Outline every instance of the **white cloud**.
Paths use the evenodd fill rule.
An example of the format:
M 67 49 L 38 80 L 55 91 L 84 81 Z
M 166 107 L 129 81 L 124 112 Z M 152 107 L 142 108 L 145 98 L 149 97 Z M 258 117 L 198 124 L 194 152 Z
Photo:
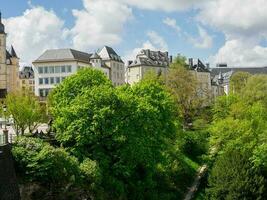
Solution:
M 153 31 L 149 31 L 147 34 L 147 37 L 148 35 L 150 41 L 159 49 L 162 51 L 166 51 L 168 50 L 168 46 L 166 42 L 163 37 L 160 36 L 157 32 Z
M 204 2 L 209 1 L 211 0 L 144 0 L 118 0 L 125 3 L 142 9 L 155 10 L 161 10 L 169 12 L 172 11 L 183 10 L 187 9 L 191 7 L 196 7 L 202 4 Z
M 75 25 L 70 32 L 73 38 L 73 46 L 78 49 L 85 50 L 98 47 L 102 45 L 113 45 L 117 44 L 122 41 L 121 35 L 124 25 L 132 16 L 132 10 L 126 5 L 114 0 L 83 0 L 84 6 L 84 10 L 73 10 L 73 14 L 76 18 Z
M 29 64 L 41 54 L 45 50 L 49 48 L 55 48 L 64 46 L 64 39 L 65 31 L 63 28 L 64 22 L 56 16 L 56 14 L 52 11 L 48 11 L 41 7 L 32 7 L 31 9 L 27 9 L 21 16 L 9 18 L 4 20 L 4 23 L 6 27 L 6 32 L 8 33 L 7 46 L 12 44 L 17 52 L 17 55 L 21 58 L 21 62 Z
M 163 23 L 172 28 L 177 32 L 180 33 L 181 29 L 177 24 L 176 20 L 172 18 L 167 17 L 167 19 L 166 17 L 163 21 Z
M 126 61 L 135 59 L 136 55 L 143 49 L 148 49 L 156 51 L 168 51 L 168 46 L 165 41 L 163 37 L 160 36 L 157 32 L 153 31 L 149 31 L 148 33 L 147 31 L 148 40 L 143 43 L 140 47 L 137 47 L 132 50 L 126 52 L 125 56 L 123 56 L 123 60 Z
M 230 65 L 241 66 L 260 66 L 267 65 L 266 57 L 267 53 L 267 48 L 262 46 L 261 45 L 261 41 L 267 39 L 267 7 L 266 0 L 226 0 L 218 0 L 207 3 L 201 10 L 198 16 L 198 20 L 205 24 L 223 32 L 226 40 L 224 45 L 219 50 L 212 60 L 215 62 L 226 62 Z
M 213 63 L 223 63 L 228 62 L 226 63 L 230 66 L 236 66 L 253 67 L 258 66 L 258 67 L 267 65 L 266 58 L 267 52 L 267 48 L 259 45 L 252 44 L 246 43 L 247 42 L 241 39 L 234 39 L 232 40 L 228 40 L 223 47 L 219 49 L 218 53 L 214 56 L 211 59 Z
M 213 40 L 212 36 L 210 36 L 204 28 L 200 26 L 198 26 L 198 30 L 199 36 L 195 38 L 191 36 L 188 35 L 188 39 L 190 43 L 191 42 L 194 46 L 194 47 L 198 48 L 205 49 L 211 48 L 213 44 Z

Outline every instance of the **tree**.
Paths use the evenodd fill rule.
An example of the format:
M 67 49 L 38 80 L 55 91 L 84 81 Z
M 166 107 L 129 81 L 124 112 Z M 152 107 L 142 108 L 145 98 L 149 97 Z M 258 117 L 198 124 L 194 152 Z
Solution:
M 230 80 L 230 89 L 232 93 L 240 94 L 242 90 L 246 85 L 249 78 L 249 77 L 253 76 L 250 73 L 246 72 L 238 72 L 234 74 L 233 75 Z
M 165 153 L 169 147 L 170 143 L 176 136 L 176 131 L 174 107 L 174 103 L 162 85 L 156 81 L 152 80 L 145 80 L 132 86 L 126 86 L 115 88 L 111 85 L 110 81 L 106 79 L 102 72 L 91 69 L 85 69 L 77 74 L 68 78 L 57 88 L 52 93 L 50 97 L 50 102 L 52 114 L 54 118 L 54 127 L 56 131 L 56 137 L 58 141 L 82 162 L 89 158 L 99 167 L 100 177 L 97 190 L 103 191 L 104 198 L 115 199 L 138 199 L 155 198 L 159 195 L 155 189 L 157 184 L 155 180 L 158 165 L 164 165 L 167 161 Z
M 223 154 L 219 156 L 214 165 L 211 171 L 209 179 L 209 187 L 207 191 L 209 199 L 214 200 L 228 200 L 251 199 L 264 199 L 265 186 L 264 185 L 265 179 L 260 173 L 259 169 L 255 168 L 252 164 L 249 159 L 251 155 L 247 150 L 240 150 L 237 148 L 228 148 Z
M 28 128 L 30 133 L 37 127 L 40 122 L 42 122 L 45 118 L 45 112 L 44 108 L 42 108 L 39 102 L 34 95 L 30 92 L 22 91 L 24 92 L 21 92 L 11 93 L 7 95 L 6 100 L 7 111 L 10 116 L 11 114 L 14 121 L 14 125 L 16 129 L 17 134 L 19 134 L 19 132 L 23 135 L 26 129 Z
M 187 69 L 186 65 L 185 60 L 183 57 L 179 57 L 175 59 L 175 61 L 171 64 L 166 80 L 166 85 L 168 89 L 172 95 L 178 107 L 179 113 L 185 127 L 188 127 L 188 123 L 189 124 L 193 122 L 193 118 L 196 114 L 198 109 L 200 108 L 202 104 L 201 99 L 198 95 L 197 90 L 197 81 L 196 79 L 191 72 Z
M 70 197 L 73 187 L 80 187 L 80 190 L 82 190 L 82 182 L 81 171 L 78 160 L 65 151 L 65 149 L 61 148 L 55 148 L 40 139 L 34 138 L 29 137 L 19 136 L 15 142 L 12 147 L 12 152 L 14 157 L 17 175 L 20 177 L 20 182 L 26 186 L 30 181 L 31 185 L 31 189 L 27 193 L 30 191 L 36 195 L 26 194 L 31 199 L 73 199 L 77 197 Z M 32 186 L 38 183 L 38 187 L 34 187 Z M 91 173 L 88 170 L 87 173 Z

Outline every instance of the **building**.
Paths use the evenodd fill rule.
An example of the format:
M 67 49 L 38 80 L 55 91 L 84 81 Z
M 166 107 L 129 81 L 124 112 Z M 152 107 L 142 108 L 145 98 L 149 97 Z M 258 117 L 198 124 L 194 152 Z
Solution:
M 93 54 L 90 54 L 72 49 L 51 49 L 45 51 L 40 57 L 33 62 L 35 78 L 35 95 L 41 97 L 46 97 L 51 89 L 53 89 L 56 85 L 60 83 L 67 77 L 77 72 L 80 68 L 87 67 L 93 67 L 97 69 L 101 70 L 106 74 L 109 79 L 110 77 L 110 68 L 103 62 L 101 58 L 97 53 Z
M 111 47 L 105 46 L 100 50 L 99 50 L 97 54 L 100 56 L 104 63 L 104 64 L 110 68 L 110 78 L 114 86 L 116 86 L 123 85 L 125 82 L 125 67 L 124 63 L 121 58 Z
M 223 91 L 218 93 L 217 95 L 225 95 L 223 94 L 229 95 L 230 91 L 230 80 L 233 74 L 234 74 L 237 72 L 247 72 L 253 75 L 256 74 L 267 74 L 267 67 L 227 67 L 227 65 L 222 66 L 224 67 L 219 66 L 221 67 L 212 68 L 211 71 L 211 76 L 212 82 L 218 86 L 219 88 L 223 88 Z
M 133 84 L 143 79 L 145 74 L 149 71 L 153 71 L 157 73 L 158 74 L 166 75 L 169 65 L 170 59 L 169 61 L 168 52 L 154 51 L 152 51 L 148 49 L 142 49 L 138 55 L 137 53 L 136 59 L 133 61 L 128 61 L 128 64 L 126 72 L 126 82 L 130 84 Z
M 4 98 L 5 97 L 7 93 L 16 91 L 19 87 L 19 79 L 18 75 L 19 67 L 19 59 L 13 47 L 12 45 L 10 51 L 7 50 L 6 45 L 6 41 L 7 35 L 5 32 L 5 27 L 2 21 L 1 16 L 1 12 L 0 15 L 0 98 Z
M 208 66 L 204 65 L 199 59 L 194 59 L 190 58 L 189 61 L 189 69 L 192 74 L 193 74 L 197 81 L 198 87 L 198 95 L 203 98 L 208 99 L 212 96 L 212 88 L 210 70 L 209 72 Z
M 33 68 L 30 66 L 24 66 L 20 72 L 19 70 L 19 81 L 20 89 L 23 91 L 28 90 L 34 93 L 35 89 L 35 85 L 34 74 Z

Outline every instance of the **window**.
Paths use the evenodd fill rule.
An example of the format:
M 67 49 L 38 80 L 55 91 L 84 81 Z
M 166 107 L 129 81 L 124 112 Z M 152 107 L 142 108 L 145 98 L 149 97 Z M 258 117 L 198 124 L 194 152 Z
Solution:
M 54 84 L 54 77 L 50 77 L 50 84 Z
M 49 73 L 54 73 L 55 69 L 54 70 L 54 66 L 50 66 L 49 69 Z
M 59 66 L 55 66 L 55 73 L 60 73 L 61 67 Z
M 45 84 L 49 84 L 49 79 L 48 78 L 44 78 L 44 82 Z
M 64 73 L 66 72 L 66 70 L 65 66 L 61 66 L 61 72 Z
M 119 64 L 117 64 L 117 70 L 119 70 Z
M 42 85 L 43 83 L 43 79 L 41 78 L 39 78 L 39 84 Z
M 69 65 L 67 67 L 67 72 L 70 73 L 72 72 L 72 67 L 73 66 Z
M 29 80 L 29 84 L 32 84 L 34 82 L 31 80 Z
M 22 84 L 25 84 L 25 80 L 22 80 Z
M 43 73 L 43 67 L 38 67 L 38 73 L 41 74 Z
M 60 77 L 56 77 L 56 84 L 59 84 L 60 82 Z
M 44 67 L 44 73 L 48 73 L 48 67 Z

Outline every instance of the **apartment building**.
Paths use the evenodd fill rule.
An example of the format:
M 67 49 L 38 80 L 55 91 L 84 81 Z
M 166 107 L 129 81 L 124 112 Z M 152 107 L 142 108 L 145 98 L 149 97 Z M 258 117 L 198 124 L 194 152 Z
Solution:
M 35 95 L 41 97 L 46 97 L 51 89 L 52 89 L 57 85 L 61 83 L 65 78 L 77 72 L 80 68 L 87 67 L 93 67 L 103 71 L 109 78 L 110 72 L 109 67 L 104 64 L 101 59 L 97 54 L 90 54 L 72 49 L 50 49 L 52 50 L 47 50 L 37 59 L 33 62 L 35 77 Z
M 105 46 L 100 50 L 99 50 L 97 54 L 100 56 L 104 63 L 104 64 L 110 68 L 110 78 L 114 86 L 116 86 L 123 85 L 125 82 L 125 67 L 124 63 L 121 58 L 111 47 Z
M 148 49 L 142 49 L 138 55 L 137 53 L 136 59 L 133 61 L 128 61 L 128 64 L 126 72 L 126 82 L 130 84 L 133 84 L 142 80 L 147 71 L 154 71 L 158 74 L 165 76 L 169 67 L 169 61 L 168 52 L 154 51 L 152 51 Z
M 0 14 L 0 98 L 4 98 L 5 97 L 7 93 L 16 91 L 19 87 L 19 79 L 18 75 L 19 67 L 19 59 L 12 45 L 9 52 L 7 49 L 6 44 L 7 33 L 5 31 L 5 27 L 2 21 L 1 16 L 1 12 Z
M 24 66 L 20 72 L 19 70 L 19 81 L 20 89 L 23 91 L 28 90 L 33 93 L 34 93 L 35 89 L 35 85 L 34 74 L 33 68 L 30 66 Z

